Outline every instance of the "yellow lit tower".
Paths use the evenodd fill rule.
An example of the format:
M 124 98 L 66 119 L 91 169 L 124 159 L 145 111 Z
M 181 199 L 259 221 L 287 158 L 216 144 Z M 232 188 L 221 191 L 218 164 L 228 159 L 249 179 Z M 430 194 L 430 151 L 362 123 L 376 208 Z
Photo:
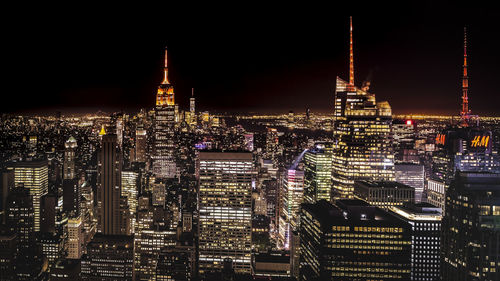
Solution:
M 154 131 L 153 162 L 153 172 L 157 178 L 171 178 L 175 177 L 176 171 L 176 167 L 174 154 L 175 148 L 174 140 L 175 126 L 175 113 L 174 90 L 168 79 L 167 51 L 165 48 L 165 56 L 164 77 L 162 83 L 159 85 L 156 97 L 156 102 L 154 124 Z
M 156 106 L 164 106 L 168 105 L 173 106 L 175 105 L 174 96 L 174 90 L 168 79 L 168 64 L 167 49 L 165 49 L 165 54 L 164 73 L 164 77 L 162 82 L 158 88 L 158 89 L 156 97 Z
M 354 77 L 352 16 L 350 22 L 350 58 L 349 83 L 337 77 L 334 106 L 334 139 L 332 161 L 332 180 L 333 188 L 332 193 L 333 197 L 352 198 L 354 181 L 362 179 L 371 180 L 394 180 L 394 158 L 391 140 L 392 112 L 388 102 L 376 102 L 375 95 L 368 92 L 369 88 L 368 81 L 361 89 L 354 86 Z

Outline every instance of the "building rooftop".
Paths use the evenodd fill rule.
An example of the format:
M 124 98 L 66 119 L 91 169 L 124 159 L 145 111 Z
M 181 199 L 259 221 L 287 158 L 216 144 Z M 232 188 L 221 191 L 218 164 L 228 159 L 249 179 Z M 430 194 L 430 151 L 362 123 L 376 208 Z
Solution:
M 290 261 L 290 257 L 288 254 L 282 253 L 256 253 L 255 256 L 255 262 L 257 263 L 261 262 L 262 263 L 289 263 Z
M 336 201 L 334 205 L 324 200 L 320 200 L 314 204 L 303 204 L 302 208 L 313 214 L 320 221 L 322 226 L 326 229 L 335 223 L 342 221 L 343 223 L 350 222 L 363 224 L 365 222 L 388 222 L 399 223 L 402 221 L 389 213 L 375 206 L 373 206 L 361 200 L 355 199 L 341 199 Z
M 362 181 L 357 181 L 355 182 L 355 186 L 357 187 L 361 186 L 371 188 L 390 188 L 399 189 L 397 188 L 406 189 L 414 189 L 413 187 L 406 185 L 405 184 L 393 181 L 378 181 L 360 180 Z
M 245 151 L 218 151 L 215 150 L 211 151 L 200 151 L 199 154 L 199 159 L 202 160 L 253 160 L 253 157 L 251 152 Z
M 118 245 L 122 246 L 126 248 L 133 247 L 134 243 L 134 238 L 133 236 L 123 235 L 105 235 L 100 233 L 96 233 L 90 243 L 89 244 L 89 247 L 94 246 L 101 247 L 101 245 L 104 245 L 104 247 L 115 247 Z

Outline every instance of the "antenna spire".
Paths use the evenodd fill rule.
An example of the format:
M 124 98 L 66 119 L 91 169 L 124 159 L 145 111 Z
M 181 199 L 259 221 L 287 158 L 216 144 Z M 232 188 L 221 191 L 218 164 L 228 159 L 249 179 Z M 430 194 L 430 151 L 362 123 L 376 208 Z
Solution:
M 194 97 L 194 88 L 192 88 L 192 97 Z
M 350 61 L 349 80 L 349 84 L 350 86 L 354 86 L 354 70 L 353 53 L 353 38 L 352 29 L 353 31 L 352 22 L 352 16 L 350 16 Z
M 470 114 L 470 113 L 468 105 L 468 83 L 467 62 L 467 40 L 466 27 L 464 27 L 464 55 L 463 68 L 462 89 L 462 109 L 461 113 L 462 119 L 468 119 Z
M 170 84 L 168 80 L 168 61 L 167 52 L 167 48 L 165 48 L 165 53 L 164 70 L 164 78 L 162 82 L 162 84 Z

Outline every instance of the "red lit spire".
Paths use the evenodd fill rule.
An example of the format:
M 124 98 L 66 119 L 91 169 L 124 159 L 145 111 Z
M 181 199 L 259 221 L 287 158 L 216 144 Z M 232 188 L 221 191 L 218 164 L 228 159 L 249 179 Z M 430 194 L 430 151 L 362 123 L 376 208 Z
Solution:
M 464 124 L 466 124 L 468 120 L 465 119 L 469 119 L 470 113 L 468 105 L 468 83 L 467 62 L 467 42 L 466 29 L 464 26 L 464 57 L 463 68 L 462 89 L 462 107 L 461 116 L 464 122 Z
M 354 70 L 353 53 L 353 40 L 352 29 L 353 31 L 352 24 L 352 15 L 350 18 L 350 60 L 349 79 L 349 84 L 350 86 L 354 86 Z
M 163 78 L 162 84 L 170 84 L 168 80 L 168 65 L 167 54 L 167 50 L 165 47 L 165 55 L 164 72 L 164 80 Z

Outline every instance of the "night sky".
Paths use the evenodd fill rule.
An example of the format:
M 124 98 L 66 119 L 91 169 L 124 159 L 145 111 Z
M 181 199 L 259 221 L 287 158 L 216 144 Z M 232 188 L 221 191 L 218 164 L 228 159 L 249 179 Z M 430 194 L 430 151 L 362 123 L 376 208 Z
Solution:
M 15 11 L 3 35 L 5 81 L 0 85 L 4 102 L 0 104 L 2 112 L 25 113 L 61 111 L 65 113 L 121 110 L 133 112 L 141 108 L 153 108 L 156 88 L 162 79 L 163 50 L 166 45 L 169 51 L 169 78 L 175 89 L 176 101 L 186 110 L 193 86 L 199 110 L 243 112 L 304 112 L 306 108 L 319 112 L 331 112 L 335 77 L 348 78 L 348 35 L 349 15 L 353 15 L 355 74 L 358 87 L 370 75 L 377 100 L 388 100 L 396 113 L 458 114 L 460 109 L 463 29 L 467 25 L 469 46 L 470 106 L 474 114 L 500 116 L 500 94 L 497 86 L 500 75 L 500 32 L 499 13 L 486 6 L 480 9 L 428 2 L 400 7 L 395 11 L 378 6 L 360 13 L 356 7 L 349 13 L 349 8 L 337 6 L 279 6 L 271 8 L 260 4 L 244 7 L 198 7 L 194 9 L 170 7 L 128 8 L 69 7 L 63 12 L 44 6 L 43 10 Z

